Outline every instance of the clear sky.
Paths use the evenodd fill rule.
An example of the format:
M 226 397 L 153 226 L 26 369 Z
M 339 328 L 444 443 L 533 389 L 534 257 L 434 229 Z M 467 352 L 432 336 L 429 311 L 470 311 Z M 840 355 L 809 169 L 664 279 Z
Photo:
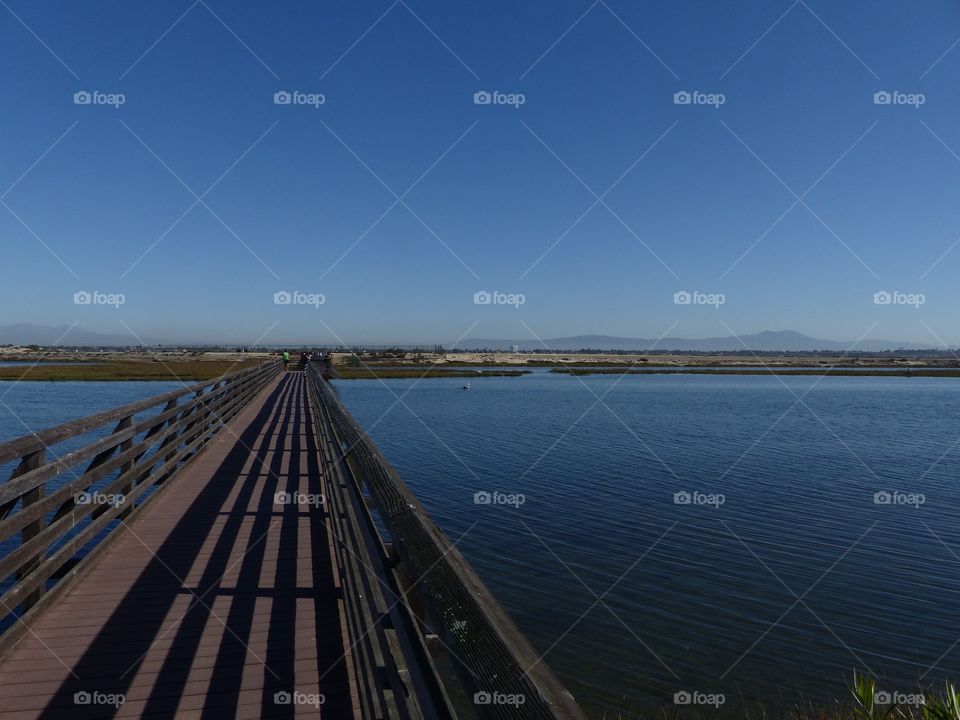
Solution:
M 700 337 L 785 328 L 828 339 L 884 338 L 958 345 L 960 185 L 960 4 L 946 0 L 774 0 L 633 2 L 628 0 L 302 2 L 3 0 L 0 4 L 0 324 L 31 322 L 182 342 L 451 342 L 461 337 L 524 338 L 596 333 L 640 337 Z M 522 294 L 523 304 L 474 304 L 478 291 Z M 680 291 L 722 295 L 723 305 L 674 303 Z M 74 304 L 75 292 L 102 292 L 89 304 Z M 275 292 L 302 292 L 289 304 L 275 304 Z M 875 292 L 902 292 L 889 304 L 875 304 Z M 474 103 L 480 91 L 503 93 L 488 104 Z M 300 93 L 288 104 L 274 102 L 282 91 Z M 674 102 L 677 92 L 697 93 L 690 103 Z

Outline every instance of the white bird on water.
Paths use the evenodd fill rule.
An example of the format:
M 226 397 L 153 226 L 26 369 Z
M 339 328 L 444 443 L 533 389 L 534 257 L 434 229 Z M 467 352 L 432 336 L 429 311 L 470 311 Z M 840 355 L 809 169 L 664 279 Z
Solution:
M 463 389 L 465 390 L 469 390 L 470 388 L 470 383 L 467 383 L 463 385 Z

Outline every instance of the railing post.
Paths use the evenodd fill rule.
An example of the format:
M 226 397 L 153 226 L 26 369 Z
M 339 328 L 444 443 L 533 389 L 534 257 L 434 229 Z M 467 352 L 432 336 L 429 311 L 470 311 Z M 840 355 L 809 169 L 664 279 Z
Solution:
M 181 433 L 181 437 L 187 437 L 194 427 L 202 420 L 205 402 L 196 402 L 190 409 L 186 411 L 186 417 L 193 418 L 184 427 Z M 202 397 L 207 394 L 206 388 L 200 388 L 195 392 L 193 400 L 198 401 Z
M 41 449 L 23 457 L 19 465 L 12 475 L 11 480 L 25 473 L 38 468 L 45 462 L 45 450 Z M 45 525 L 45 518 L 41 517 L 22 529 L 22 544 L 27 543 L 42 531 Z M 30 505 L 42 499 L 45 495 L 45 482 L 21 496 L 22 508 L 26 509 Z M 43 552 L 27 560 L 17 571 L 17 580 L 22 579 L 28 575 L 43 561 Z M 41 586 L 23 598 L 22 605 L 24 613 L 38 601 L 45 591 L 45 584 Z
M 133 477 L 129 482 L 120 488 L 120 492 L 124 495 L 124 499 L 123 503 L 125 507 L 117 517 L 123 519 L 127 517 L 132 510 L 132 505 L 127 505 L 127 499 L 131 494 L 133 487 Z M 113 432 L 119 432 L 130 428 L 133 423 L 133 416 L 129 415 L 121 419 Z M 121 476 L 133 469 L 136 463 L 135 459 L 121 465 L 119 469 L 119 475 Z M 133 438 L 121 442 L 118 449 L 118 454 L 121 454 L 129 450 L 133 445 Z

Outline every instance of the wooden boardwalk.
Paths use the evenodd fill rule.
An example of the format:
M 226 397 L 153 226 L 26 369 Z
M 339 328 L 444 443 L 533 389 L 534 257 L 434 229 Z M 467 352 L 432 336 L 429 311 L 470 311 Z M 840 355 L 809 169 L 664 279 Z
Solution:
M 115 717 L 196 718 L 353 717 L 353 706 L 345 649 L 341 592 L 323 505 L 323 480 L 304 375 L 290 373 L 275 379 L 185 468 L 164 486 L 160 495 L 112 543 L 64 598 L 51 607 L 0 663 L 0 718 L 106 718 Z

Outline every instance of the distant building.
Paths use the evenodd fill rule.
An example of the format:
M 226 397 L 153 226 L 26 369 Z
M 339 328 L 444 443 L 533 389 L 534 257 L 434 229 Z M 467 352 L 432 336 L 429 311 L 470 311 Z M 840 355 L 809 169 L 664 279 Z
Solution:
M 518 353 L 520 348 L 518 347 L 520 346 L 515 344 L 511 346 L 511 352 L 516 353 Z

